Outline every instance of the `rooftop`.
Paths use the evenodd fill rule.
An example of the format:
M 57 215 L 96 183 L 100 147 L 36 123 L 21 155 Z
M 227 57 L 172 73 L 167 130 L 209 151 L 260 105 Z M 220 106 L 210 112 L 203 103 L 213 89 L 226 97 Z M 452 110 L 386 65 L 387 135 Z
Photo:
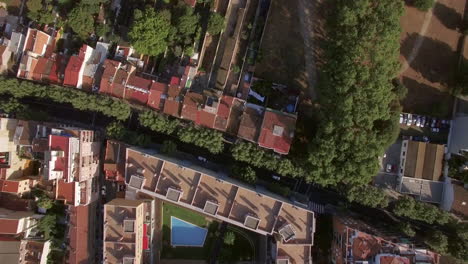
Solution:
M 261 127 L 262 123 L 263 115 L 263 108 L 259 107 L 249 104 L 247 104 L 242 115 L 240 124 L 237 136 L 248 141 L 257 142 Z
M 295 115 L 285 113 L 268 109 L 266 109 L 264 116 L 262 126 L 258 142 L 260 146 L 265 148 L 272 149 L 276 152 L 282 154 L 288 154 L 291 145 L 294 137 L 295 128 L 297 119 Z
M 405 147 L 406 142 L 407 144 L 407 152 L 404 165 L 404 171 L 403 176 L 422 179 L 430 180 L 435 181 L 439 181 L 442 174 L 442 170 L 445 145 L 441 145 L 423 142 L 413 141 L 403 141 L 403 150 Z

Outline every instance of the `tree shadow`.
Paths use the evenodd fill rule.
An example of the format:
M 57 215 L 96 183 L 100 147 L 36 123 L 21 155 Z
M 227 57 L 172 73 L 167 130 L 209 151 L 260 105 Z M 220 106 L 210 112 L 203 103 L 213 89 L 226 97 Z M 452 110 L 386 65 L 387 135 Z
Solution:
M 408 94 L 402 103 L 405 112 L 415 113 L 437 117 L 448 117 L 450 116 L 453 104 L 453 97 L 449 93 L 441 91 L 431 86 L 417 81 L 408 77 L 402 77 L 402 82 L 408 89 Z
M 447 43 L 415 33 L 411 33 L 402 41 L 400 49 L 402 55 L 406 60 L 410 59 L 412 49 L 417 42 L 419 38 L 422 38 L 422 44 L 418 51 L 414 59 L 410 64 L 410 67 L 419 73 L 427 80 L 433 83 L 438 83 L 446 85 L 451 81 L 453 73 L 456 70 L 457 54 L 456 50 L 449 46 Z
M 434 7 L 433 9 L 433 13 L 444 26 L 452 30 L 457 30 L 461 28 L 462 22 L 462 14 L 458 13 L 457 10 L 454 9 L 443 4 L 439 2 L 437 2 Z

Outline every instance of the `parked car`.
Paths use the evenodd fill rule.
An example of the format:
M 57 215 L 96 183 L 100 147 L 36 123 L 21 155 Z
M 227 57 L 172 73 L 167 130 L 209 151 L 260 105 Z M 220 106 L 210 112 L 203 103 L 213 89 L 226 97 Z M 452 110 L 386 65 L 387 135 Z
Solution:
M 404 116 L 405 115 L 401 114 L 400 115 L 399 123 L 402 124 L 404 123 Z
M 421 120 L 420 127 L 424 127 L 426 122 L 426 117 L 424 116 L 420 118 L 422 119 Z
M 387 164 L 386 167 L 386 172 L 388 172 L 389 173 L 394 171 L 395 167 L 395 166 L 391 164 Z
M 280 181 L 281 178 L 280 177 L 276 175 L 272 175 L 272 178 L 275 180 Z
M 408 119 L 406 123 L 407 126 L 410 126 L 411 125 L 413 120 L 411 119 L 413 118 L 412 114 L 408 114 Z
M 430 130 L 434 133 L 437 133 L 441 130 L 439 128 L 435 127 Z

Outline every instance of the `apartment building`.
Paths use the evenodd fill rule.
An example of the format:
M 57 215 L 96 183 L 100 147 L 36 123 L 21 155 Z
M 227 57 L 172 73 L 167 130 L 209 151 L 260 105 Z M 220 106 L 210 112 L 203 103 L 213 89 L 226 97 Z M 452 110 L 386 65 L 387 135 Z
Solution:
M 130 147 L 126 151 L 125 175 L 127 183 L 127 190 L 133 190 L 138 193 L 172 203 L 242 228 L 264 235 L 278 235 L 274 258 L 280 263 L 311 263 L 310 252 L 313 241 L 313 235 L 315 231 L 315 218 L 313 212 L 286 199 L 261 189 L 257 189 L 214 172 L 192 164 L 187 161 L 179 160 L 159 154 L 153 151 Z
M 358 220 L 349 217 L 341 216 L 335 216 L 333 219 L 333 238 L 331 247 L 332 263 L 339 264 L 388 263 L 392 263 L 415 264 L 419 263 L 438 264 L 440 256 L 437 254 L 424 248 L 419 248 L 409 244 L 395 242 L 395 238 L 387 239 L 377 234 L 379 231 Z
M 117 198 L 104 205 L 104 230 L 103 263 L 116 264 L 114 263 L 132 264 L 150 263 L 150 245 L 151 239 L 150 230 L 151 228 L 150 203 L 143 200 L 128 200 Z

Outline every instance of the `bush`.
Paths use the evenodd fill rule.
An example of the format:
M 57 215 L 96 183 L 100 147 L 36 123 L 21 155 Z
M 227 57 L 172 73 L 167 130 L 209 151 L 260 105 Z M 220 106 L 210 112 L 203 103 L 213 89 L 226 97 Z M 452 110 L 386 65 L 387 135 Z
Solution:
M 421 221 L 430 224 L 437 223 L 441 225 L 447 224 L 450 219 L 450 215 L 447 213 L 432 205 L 417 201 L 410 197 L 404 196 L 399 199 L 396 203 L 393 211 L 397 216 L 410 218 L 409 219 Z
M 224 238 L 224 244 L 232 246 L 233 244 L 234 246 L 235 238 L 236 238 L 234 233 L 232 232 L 226 232 Z
M 412 228 L 411 224 L 407 223 L 403 223 L 401 224 L 399 229 L 406 235 L 410 237 L 414 237 L 416 233 L 414 229 Z
M 368 185 L 362 186 L 353 186 L 351 187 L 345 186 L 346 189 L 345 194 L 349 202 L 355 202 L 369 207 L 376 208 L 385 208 L 388 206 L 389 200 L 387 196 L 384 191 L 374 186 Z
M 251 184 L 255 184 L 257 180 L 257 178 L 255 170 L 251 167 L 247 165 L 236 164 L 232 166 L 231 171 L 231 176 L 234 177 Z
M 422 11 L 427 11 L 433 7 L 435 3 L 435 0 L 415 0 L 414 5 L 417 8 Z
M 170 155 L 176 152 L 177 150 L 177 144 L 170 140 L 165 140 L 162 145 L 161 148 L 161 152 L 165 154 L 169 154 Z
M 446 235 L 440 231 L 433 231 L 426 237 L 425 242 L 430 248 L 437 252 L 441 254 L 446 254 L 448 250 L 448 239 Z

